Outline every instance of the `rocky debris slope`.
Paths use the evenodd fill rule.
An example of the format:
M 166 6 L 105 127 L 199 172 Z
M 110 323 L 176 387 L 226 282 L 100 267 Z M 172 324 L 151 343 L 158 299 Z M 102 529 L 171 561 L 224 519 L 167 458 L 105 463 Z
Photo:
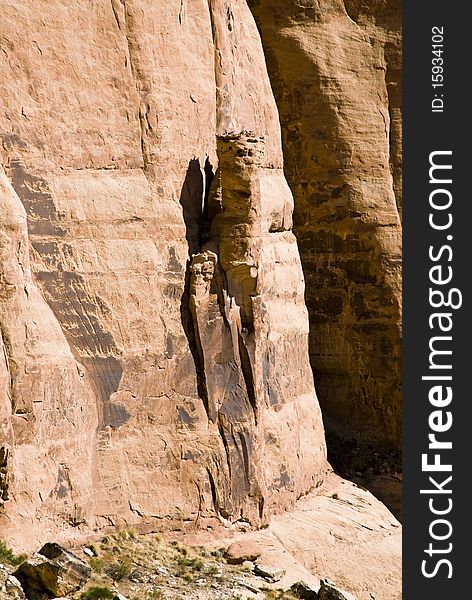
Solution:
M 299 501 L 291 512 L 277 516 L 268 528 L 260 531 L 241 531 L 249 527 L 220 528 L 210 531 L 190 534 L 140 535 L 129 529 L 112 532 L 91 542 L 73 546 L 72 551 L 49 544 L 33 557 L 26 560 L 0 551 L 0 561 L 14 562 L 25 561 L 20 567 L 9 566 L 0 573 L 0 588 L 9 600 L 18 590 L 18 577 L 22 582 L 30 600 L 40 591 L 38 582 L 46 582 L 43 592 L 46 598 L 68 591 L 69 600 L 113 599 L 146 600 L 187 598 L 197 600 L 251 598 L 266 600 L 301 598 L 319 600 L 399 600 L 401 596 L 400 564 L 401 536 L 399 523 L 382 504 L 366 491 L 331 475 L 324 484 L 322 490 Z M 83 585 L 77 590 L 77 572 Z
M 353 0 L 248 0 L 260 29 L 270 76 L 281 118 L 286 175 L 295 199 L 294 228 L 298 240 L 306 281 L 306 300 L 310 316 L 310 355 L 327 430 L 331 437 L 356 438 L 366 449 L 399 450 L 401 446 L 401 246 L 401 3 L 397 0 L 376 0 L 372 3 Z
M 91 528 L 138 523 L 162 530 L 177 522 L 201 525 L 212 518 L 261 524 L 322 482 L 327 469 L 323 428 L 308 357 L 308 321 L 300 260 L 291 227 L 292 195 L 284 177 L 279 122 L 257 29 L 245 0 L 180 1 L 159 2 L 140 0 L 23 2 L 1 2 L 0 73 L 2 84 L 0 194 L 0 331 L 2 346 L 0 365 L 0 533 L 16 547 L 37 548 L 47 539 L 70 539 Z
M 320 579 L 327 578 L 335 582 L 339 588 L 361 600 L 401 600 L 401 525 L 388 509 L 364 489 L 331 474 L 326 480 L 321 490 L 315 495 L 310 495 L 300 500 L 292 511 L 275 516 L 266 530 L 235 535 L 234 541 L 240 546 L 231 545 L 227 551 L 230 555 L 236 553 L 245 558 L 257 554 L 256 562 L 274 568 L 284 567 L 286 573 L 280 583 L 287 589 L 298 581 L 303 581 L 319 591 Z M 186 537 L 189 541 L 202 538 Z
M 245 563 L 241 566 L 229 566 L 221 556 L 222 550 L 209 550 L 202 547 L 190 547 L 177 543 L 167 543 L 155 538 L 138 538 L 131 532 L 122 531 L 113 541 L 115 545 L 111 547 L 105 542 L 100 543 L 100 550 L 94 545 L 83 548 L 84 552 L 91 553 L 98 552 L 100 556 L 90 560 L 94 574 L 79 587 L 74 577 L 67 578 L 67 572 L 60 578 L 55 578 L 53 570 L 48 573 L 46 585 L 39 584 L 45 571 L 36 571 L 31 563 L 24 567 L 24 574 L 20 581 L 4 567 L 0 565 L 0 591 L 4 600 L 49 600 L 53 598 L 65 600 L 179 600 L 186 598 L 193 600 L 246 600 L 250 599 L 269 600 L 281 599 L 292 600 L 355 600 L 353 596 L 327 580 L 322 580 L 320 585 L 314 586 L 302 581 L 294 583 L 288 590 L 281 587 L 279 572 L 283 577 L 284 570 Z M 62 547 L 61 552 L 72 556 L 75 564 L 80 565 L 83 561 Z M 68 586 L 68 596 L 60 595 Z M 117 558 L 125 562 L 116 563 Z M 43 568 L 51 564 L 42 563 Z

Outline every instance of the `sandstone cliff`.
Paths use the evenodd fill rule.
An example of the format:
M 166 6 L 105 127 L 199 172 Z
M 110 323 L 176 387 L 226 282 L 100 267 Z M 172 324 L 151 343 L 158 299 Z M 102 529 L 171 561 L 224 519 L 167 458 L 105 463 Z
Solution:
M 400 529 L 386 509 L 365 492 L 330 475 L 321 413 L 315 392 L 313 372 L 329 434 L 389 452 L 400 446 L 400 283 L 401 145 L 400 6 L 397 0 L 167 0 L 0 0 L 0 344 L 0 537 L 17 549 L 37 550 L 45 540 L 70 541 L 106 527 L 137 525 L 144 530 L 178 529 L 183 536 L 210 526 L 210 537 L 258 527 L 296 503 L 295 511 L 272 519 L 269 529 L 247 534 L 264 543 L 273 567 L 292 565 L 296 576 L 333 577 L 361 600 L 400 598 Z
M 0 206 L 1 258 L 0 318 L 2 345 L 0 413 L 0 524 L 2 535 L 16 546 L 37 547 L 40 541 L 87 527 L 139 522 L 159 527 L 176 521 L 201 523 L 208 517 L 264 523 L 273 511 L 283 509 L 322 482 L 327 468 L 323 428 L 308 357 L 308 319 L 304 301 L 304 283 L 295 237 L 291 231 L 292 195 L 284 177 L 278 114 L 268 78 L 259 35 L 245 0 L 171 0 L 165 3 L 148 0 L 46 0 L 34 1 L 1 2 L 0 75 L 2 81 Z
M 297 237 L 306 280 L 306 301 L 310 316 L 310 356 L 327 430 L 338 437 L 355 438 L 364 446 L 399 450 L 401 446 L 401 235 L 400 222 L 401 200 L 401 3 L 396 0 L 376 0 L 372 2 L 352 0 L 248 0 L 260 29 L 270 75 L 281 118 L 286 176 L 295 198 L 294 231 Z

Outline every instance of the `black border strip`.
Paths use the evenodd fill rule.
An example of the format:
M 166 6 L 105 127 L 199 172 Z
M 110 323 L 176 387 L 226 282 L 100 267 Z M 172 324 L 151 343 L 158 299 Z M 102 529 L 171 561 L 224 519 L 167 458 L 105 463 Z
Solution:
M 472 369 L 469 365 L 469 338 L 472 332 L 468 291 L 472 267 L 472 187 L 467 180 L 472 171 L 469 164 L 471 129 L 468 97 L 471 24 L 467 17 L 468 5 L 434 0 L 425 3 L 404 2 L 404 44 L 403 65 L 404 87 L 403 171 L 404 311 L 404 479 L 403 600 L 440 600 L 470 597 L 468 576 L 470 557 L 472 497 L 470 468 L 472 434 L 471 393 L 467 376 Z M 452 303 L 457 304 L 462 293 L 461 308 L 431 307 L 430 288 L 443 291 L 445 298 L 453 287 Z M 452 449 L 428 450 L 429 434 L 448 424 L 451 417 L 453 425 L 441 433 L 436 433 L 436 440 L 452 441 Z M 433 59 L 443 57 L 443 86 L 434 87 Z M 426 461 L 430 464 L 437 460 L 452 467 L 452 471 L 428 471 L 422 468 L 422 456 L 428 454 Z M 443 28 L 443 52 L 433 54 L 433 43 L 439 46 L 440 35 L 433 39 L 433 27 Z M 429 174 L 430 161 L 452 165 L 452 170 L 441 169 L 433 170 L 431 184 Z M 446 224 L 449 212 L 453 220 L 450 227 L 443 230 L 435 229 L 429 222 L 430 213 L 435 224 Z M 452 323 L 450 332 L 440 331 L 439 319 L 430 315 L 441 312 L 450 314 L 441 321 L 444 328 Z M 430 194 L 434 203 L 447 205 L 450 193 L 452 199 L 451 207 L 442 210 L 431 208 Z M 432 100 L 444 99 L 443 112 L 433 112 Z M 422 380 L 423 376 L 452 376 L 451 380 Z M 430 342 L 434 349 L 451 350 L 452 354 L 431 354 Z M 452 273 L 450 283 L 432 283 L 431 278 L 445 280 Z M 447 387 L 451 388 L 452 400 L 447 404 Z M 430 154 L 439 151 L 451 151 L 451 155 Z M 441 304 L 440 295 L 435 294 L 432 301 Z M 442 367 L 431 369 L 429 360 Z M 436 100 L 434 109 L 439 110 L 441 103 Z M 436 386 L 440 387 L 430 396 L 430 389 Z M 431 511 L 447 511 L 442 516 Z M 437 492 L 419 493 L 423 489 Z M 440 268 L 430 272 L 435 265 Z

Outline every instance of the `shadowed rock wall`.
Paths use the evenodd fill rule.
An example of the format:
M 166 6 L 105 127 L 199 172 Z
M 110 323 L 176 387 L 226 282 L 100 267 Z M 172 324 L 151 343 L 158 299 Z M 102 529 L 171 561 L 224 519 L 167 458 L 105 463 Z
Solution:
M 371 2 L 332 0 L 249 0 L 260 30 L 270 76 L 281 118 L 286 177 L 295 198 L 294 226 L 306 279 L 306 301 L 310 316 L 310 356 L 327 430 L 332 435 L 358 441 L 364 448 L 401 449 L 401 107 L 401 3 L 396 0 L 378 0 Z

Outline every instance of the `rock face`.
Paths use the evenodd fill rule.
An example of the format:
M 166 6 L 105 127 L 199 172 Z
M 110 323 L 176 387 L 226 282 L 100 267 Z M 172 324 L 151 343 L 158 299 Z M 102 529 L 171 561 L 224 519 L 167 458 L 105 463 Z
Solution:
M 257 559 L 264 564 L 287 568 L 287 575 L 293 574 L 297 581 L 303 581 L 311 586 L 315 583 L 303 573 L 292 569 L 291 562 L 294 558 L 301 563 L 309 573 L 326 580 L 324 586 L 328 598 L 334 598 L 328 594 L 337 592 L 348 600 L 370 600 L 374 597 L 384 600 L 402 600 L 401 557 L 401 526 L 388 510 L 368 492 L 330 473 L 326 479 L 322 490 L 300 500 L 295 510 L 274 516 L 268 529 L 251 535 L 258 541 L 267 540 L 267 550 Z M 287 581 L 291 586 L 295 581 Z M 333 586 L 329 581 L 337 582 Z
M 401 200 L 401 3 L 396 0 L 365 2 L 354 0 L 249 0 L 260 29 L 270 75 L 281 118 L 286 175 L 295 199 L 294 230 L 297 236 L 306 280 L 306 300 L 310 316 L 310 355 L 327 430 L 339 436 L 360 439 L 361 444 L 400 449 L 401 429 L 400 363 L 401 349 L 401 237 L 400 222 Z
M 1 2 L 0 75 L 2 81 L 0 203 L 0 499 L 0 532 L 13 544 L 32 548 L 47 537 L 71 535 L 74 529 L 129 523 L 199 522 L 212 515 L 259 524 L 322 482 L 327 469 L 323 428 L 308 357 L 308 317 L 304 302 L 304 283 L 295 237 L 291 231 L 292 195 L 284 177 L 279 122 L 257 29 L 245 0 L 171 0 L 165 3 L 141 0 L 21 2 Z

